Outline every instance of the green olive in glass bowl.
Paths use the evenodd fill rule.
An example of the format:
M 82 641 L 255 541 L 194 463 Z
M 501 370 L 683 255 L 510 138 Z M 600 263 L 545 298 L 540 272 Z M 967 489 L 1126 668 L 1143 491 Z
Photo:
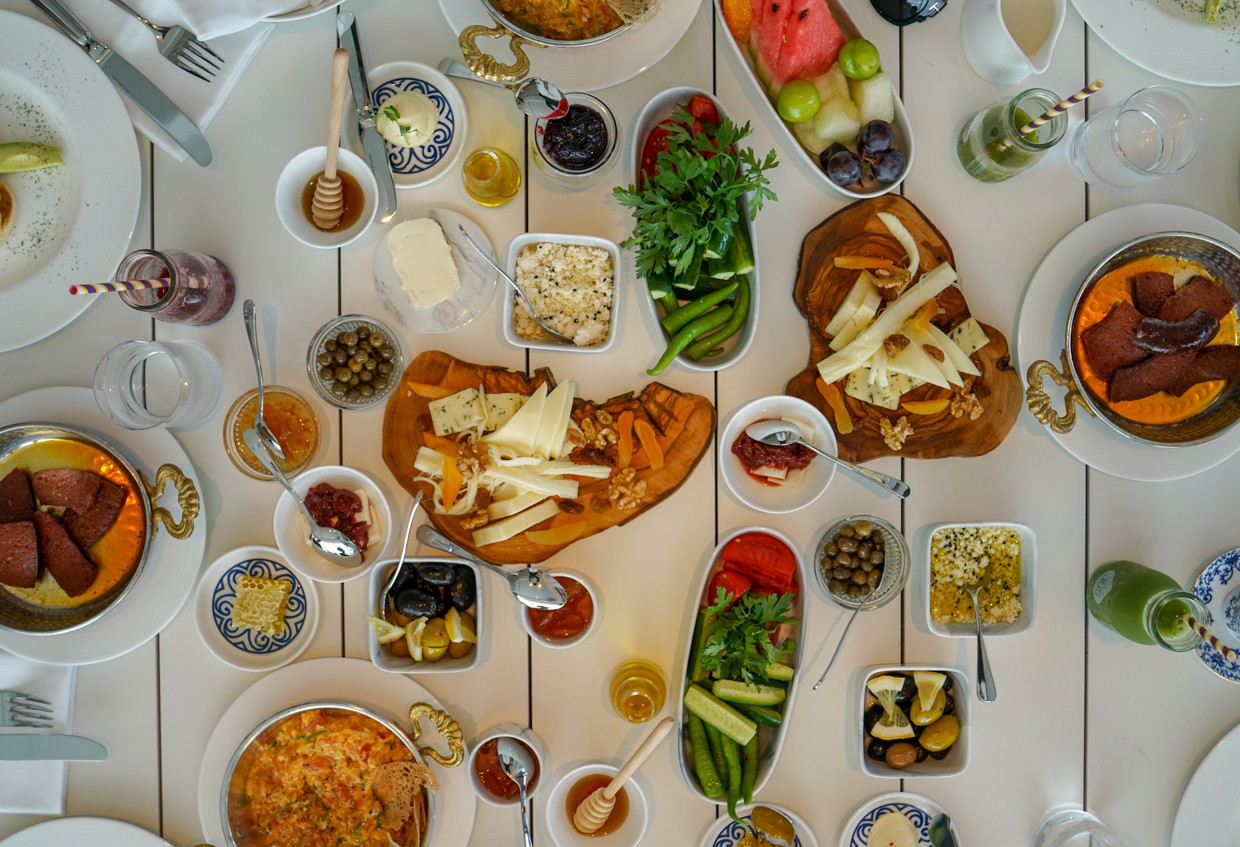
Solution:
M 383 402 L 392 394 L 403 372 L 404 351 L 400 336 L 383 322 L 365 315 L 342 315 L 324 324 L 314 335 L 307 349 L 307 370 L 310 381 L 318 395 L 331 406 L 347 411 L 361 410 Z

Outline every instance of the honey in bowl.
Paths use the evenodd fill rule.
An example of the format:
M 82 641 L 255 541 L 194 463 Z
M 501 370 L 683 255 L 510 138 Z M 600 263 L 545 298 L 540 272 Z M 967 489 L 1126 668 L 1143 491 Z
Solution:
M 497 799 L 510 801 L 519 799 L 519 786 L 503 771 L 498 752 L 498 738 L 493 738 L 480 746 L 474 757 L 474 767 L 475 773 L 486 791 Z M 523 742 L 516 738 L 512 740 L 524 747 L 533 765 L 533 771 L 529 778 L 527 793 L 532 791 L 537 783 L 540 771 L 538 760 L 533 750 Z
M 317 450 L 319 441 L 319 426 L 315 414 L 305 401 L 291 392 L 268 386 L 264 395 L 264 420 L 283 450 L 285 459 L 281 465 L 286 474 L 294 474 L 307 464 Z M 255 390 L 236 413 L 228 416 L 232 421 L 231 430 L 225 432 L 230 444 L 230 455 L 255 474 L 264 478 L 270 478 L 270 474 L 244 443 L 241 433 L 254 425 L 257 408 L 257 391 Z
M 98 569 L 94 582 L 83 594 L 71 598 L 58 584 L 45 566 L 33 588 L 3 587 L 10 593 L 29 603 L 49 608 L 71 608 L 83 606 L 107 595 L 125 582 L 141 559 L 146 540 L 144 512 L 141 499 L 135 489 L 136 483 L 110 455 L 91 444 L 71 439 L 48 439 L 19 448 L 0 462 L 0 479 L 17 467 L 32 475 L 38 471 L 65 468 L 96 473 L 125 490 L 126 499 L 116 520 L 107 532 L 84 553 Z
M 583 801 L 597 790 L 604 788 L 611 783 L 613 776 L 605 773 L 584 775 L 568 790 L 566 802 L 566 812 L 571 825 L 579 832 L 572 823 L 577 809 Z M 622 787 L 618 791 L 614 799 L 615 803 L 609 817 L 599 829 L 589 835 L 596 837 L 609 835 L 622 827 L 626 820 L 629 810 L 629 801 L 626 790 Z
M 563 640 L 575 637 L 588 628 L 593 619 L 594 611 L 593 601 L 589 593 L 581 583 L 569 577 L 557 576 L 556 580 L 564 587 L 568 595 L 566 603 L 562 608 L 554 610 L 541 610 L 527 607 L 526 612 L 532 629 L 545 638 L 555 640 Z
M 361 216 L 365 205 L 364 195 L 361 186 L 355 178 L 342 170 L 337 170 L 337 174 L 340 179 L 343 193 L 343 207 L 339 222 L 331 229 L 324 229 L 315 224 L 316 228 L 326 232 L 338 232 L 347 229 L 357 222 Z M 316 185 L 325 173 L 321 172 L 312 178 L 303 190 L 301 201 L 302 210 L 307 220 L 314 224 L 312 208 Z

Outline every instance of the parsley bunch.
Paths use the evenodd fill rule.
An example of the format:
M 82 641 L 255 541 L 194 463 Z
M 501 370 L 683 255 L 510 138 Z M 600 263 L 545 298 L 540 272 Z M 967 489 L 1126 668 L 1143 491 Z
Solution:
M 749 122 L 739 128 L 725 116 L 717 126 L 702 121 L 696 134 L 690 131 L 696 120 L 681 107 L 674 116 L 676 123 L 663 128 L 670 130 L 668 149 L 658 155 L 656 176 L 646 177 L 643 189 L 615 187 L 613 193 L 622 205 L 632 210 L 637 222 L 633 235 L 620 246 L 637 251 L 637 274 L 644 279 L 667 268 L 678 278 L 704 253 L 713 239 L 730 235 L 740 223 L 739 198 L 750 191 L 754 195 L 749 207 L 750 220 L 755 219 L 765 199 L 778 200 L 763 172 L 778 165 L 775 150 L 770 150 L 761 162 L 751 148 L 738 149 L 737 143 L 752 133 Z
M 754 684 L 766 679 L 765 669 L 779 660 L 779 654 L 792 651 L 795 646 L 791 638 L 778 645 L 773 643 L 770 631 L 780 625 L 798 622 L 790 614 L 793 597 L 791 593 L 768 594 L 758 597 L 747 593 L 728 610 L 727 605 L 733 595 L 720 589 L 718 599 L 706 609 L 708 616 L 717 616 L 701 653 L 701 667 L 709 673 L 718 673 L 718 677 Z

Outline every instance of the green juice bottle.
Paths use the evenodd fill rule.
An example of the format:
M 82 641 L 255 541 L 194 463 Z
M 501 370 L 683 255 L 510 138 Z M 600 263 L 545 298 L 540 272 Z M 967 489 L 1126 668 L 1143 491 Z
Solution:
M 1067 127 L 1067 117 L 1063 113 L 1023 137 L 1018 133 L 1032 118 L 1040 116 L 1058 104 L 1059 98 L 1052 92 L 1041 89 L 1030 89 L 1015 96 L 998 100 L 978 112 L 965 123 L 957 142 L 957 156 L 962 166 L 971 177 L 984 182 L 1001 182 L 1034 165 L 1044 153 L 1062 139 Z
M 1185 619 L 1190 615 L 1208 627 L 1210 619 L 1209 611 L 1198 598 L 1183 589 L 1170 576 L 1134 562 L 1120 560 L 1101 565 L 1090 577 L 1086 591 L 1086 600 L 1090 613 L 1101 623 L 1129 640 L 1140 644 L 1159 645 L 1169 650 L 1181 652 L 1193 649 L 1203 640 Z

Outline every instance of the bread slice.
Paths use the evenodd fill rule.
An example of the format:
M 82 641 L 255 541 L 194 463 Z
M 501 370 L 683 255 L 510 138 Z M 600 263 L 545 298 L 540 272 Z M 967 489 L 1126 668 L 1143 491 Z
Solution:
M 3 243 L 12 228 L 15 217 L 15 201 L 11 192 L 4 183 L 0 181 L 0 243 Z

